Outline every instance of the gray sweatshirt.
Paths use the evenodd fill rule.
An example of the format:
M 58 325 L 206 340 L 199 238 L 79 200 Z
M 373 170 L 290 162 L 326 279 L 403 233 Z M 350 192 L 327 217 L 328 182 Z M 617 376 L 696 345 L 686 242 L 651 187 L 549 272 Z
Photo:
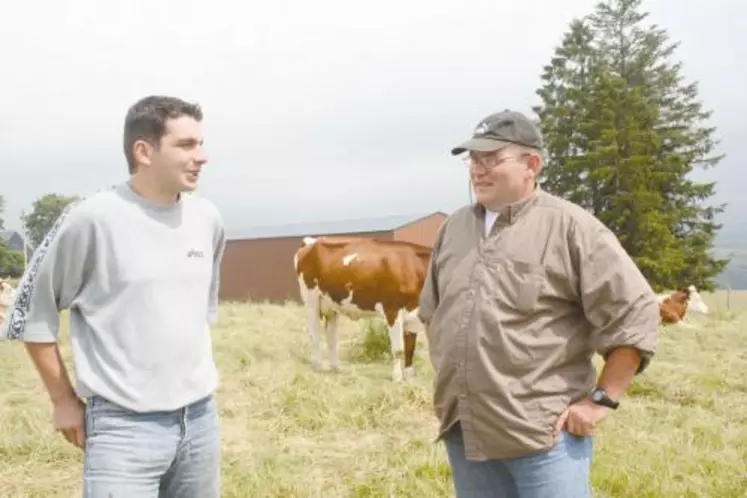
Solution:
M 212 354 L 210 327 L 217 315 L 220 260 L 225 246 L 224 230 L 219 212 L 208 200 L 192 195 L 183 195 L 177 204 L 169 206 L 158 205 L 141 198 L 125 182 L 68 206 L 36 250 L 18 287 L 17 297 L 8 312 L 0 337 L 32 343 L 51 343 L 59 340 L 59 311 L 69 309 L 71 341 L 77 394 L 83 398 L 96 394 L 131 410 L 143 412 L 177 409 L 210 394 L 217 388 L 218 377 Z

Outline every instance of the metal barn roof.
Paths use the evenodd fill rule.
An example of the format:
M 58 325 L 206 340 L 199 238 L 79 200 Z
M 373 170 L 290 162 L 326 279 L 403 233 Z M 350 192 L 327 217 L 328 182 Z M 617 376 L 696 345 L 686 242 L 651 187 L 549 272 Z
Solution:
M 348 234 L 362 232 L 389 231 L 437 214 L 446 214 L 439 211 L 421 214 L 393 215 L 378 217 L 295 223 L 275 226 L 261 226 L 228 232 L 228 240 L 239 240 L 286 237 L 299 237 L 309 235 L 332 234 Z

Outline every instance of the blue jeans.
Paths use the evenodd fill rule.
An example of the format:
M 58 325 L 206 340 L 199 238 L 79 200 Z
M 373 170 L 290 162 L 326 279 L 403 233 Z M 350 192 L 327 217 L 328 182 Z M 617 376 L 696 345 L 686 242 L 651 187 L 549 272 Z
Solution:
M 86 438 L 84 464 L 83 497 L 91 498 L 220 498 L 220 431 L 218 411 L 213 395 L 176 411 L 149 413 L 135 413 L 96 395 L 88 399 L 86 406 Z
M 552 450 L 524 457 L 504 460 L 466 461 L 461 428 L 458 422 L 443 438 L 452 472 L 455 491 L 458 498 L 585 498 L 591 497 L 590 470 L 592 455 L 592 437 L 580 437 L 564 432 L 560 440 Z

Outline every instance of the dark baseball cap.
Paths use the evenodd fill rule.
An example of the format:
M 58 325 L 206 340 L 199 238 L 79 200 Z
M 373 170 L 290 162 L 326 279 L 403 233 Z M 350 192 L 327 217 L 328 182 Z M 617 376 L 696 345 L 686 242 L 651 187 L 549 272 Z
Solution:
M 484 118 L 476 127 L 471 139 L 452 149 L 452 155 L 458 155 L 467 151 L 492 152 L 511 144 L 521 145 L 541 150 L 543 145 L 540 131 L 528 117 L 518 111 L 506 110 L 492 114 Z

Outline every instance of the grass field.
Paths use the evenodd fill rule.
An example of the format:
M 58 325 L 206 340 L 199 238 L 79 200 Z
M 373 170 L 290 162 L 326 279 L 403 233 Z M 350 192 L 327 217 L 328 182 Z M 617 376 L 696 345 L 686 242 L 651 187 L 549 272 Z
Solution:
M 437 426 L 431 410 L 431 371 L 422 337 L 416 359 L 416 380 L 411 384 L 393 385 L 389 379 L 388 338 L 373 332 L 364 335 L 357 326 L 344 320 L 341 329 L 341 358 L 344 371 L 338 375 L 312 372 L 302 310 L 295 306 L 225 304 L 214 332 L 216 357 L 222 377 L 219 399 L 223 423 L 224 451 L 224 497 L 452 497 L 450 473 L 442 446 L 432 443 Z M 662 329 L 658 355 L 646 373 L 635 380 L 620 410 L 607 419 L 596 437 L 593 481 L 597 497 L 745 497 L 747 486 L 747 293 L 732 293 L 731 311 L 726 311 L 723 293 L 706 297 L 715 312 L 709 317 L 692 317 L 693 326 Z M 51 430 L 51 410 L 41 383 L 19 344 L 0 342 L 0 497 L 79 497 L 82 454 Z

